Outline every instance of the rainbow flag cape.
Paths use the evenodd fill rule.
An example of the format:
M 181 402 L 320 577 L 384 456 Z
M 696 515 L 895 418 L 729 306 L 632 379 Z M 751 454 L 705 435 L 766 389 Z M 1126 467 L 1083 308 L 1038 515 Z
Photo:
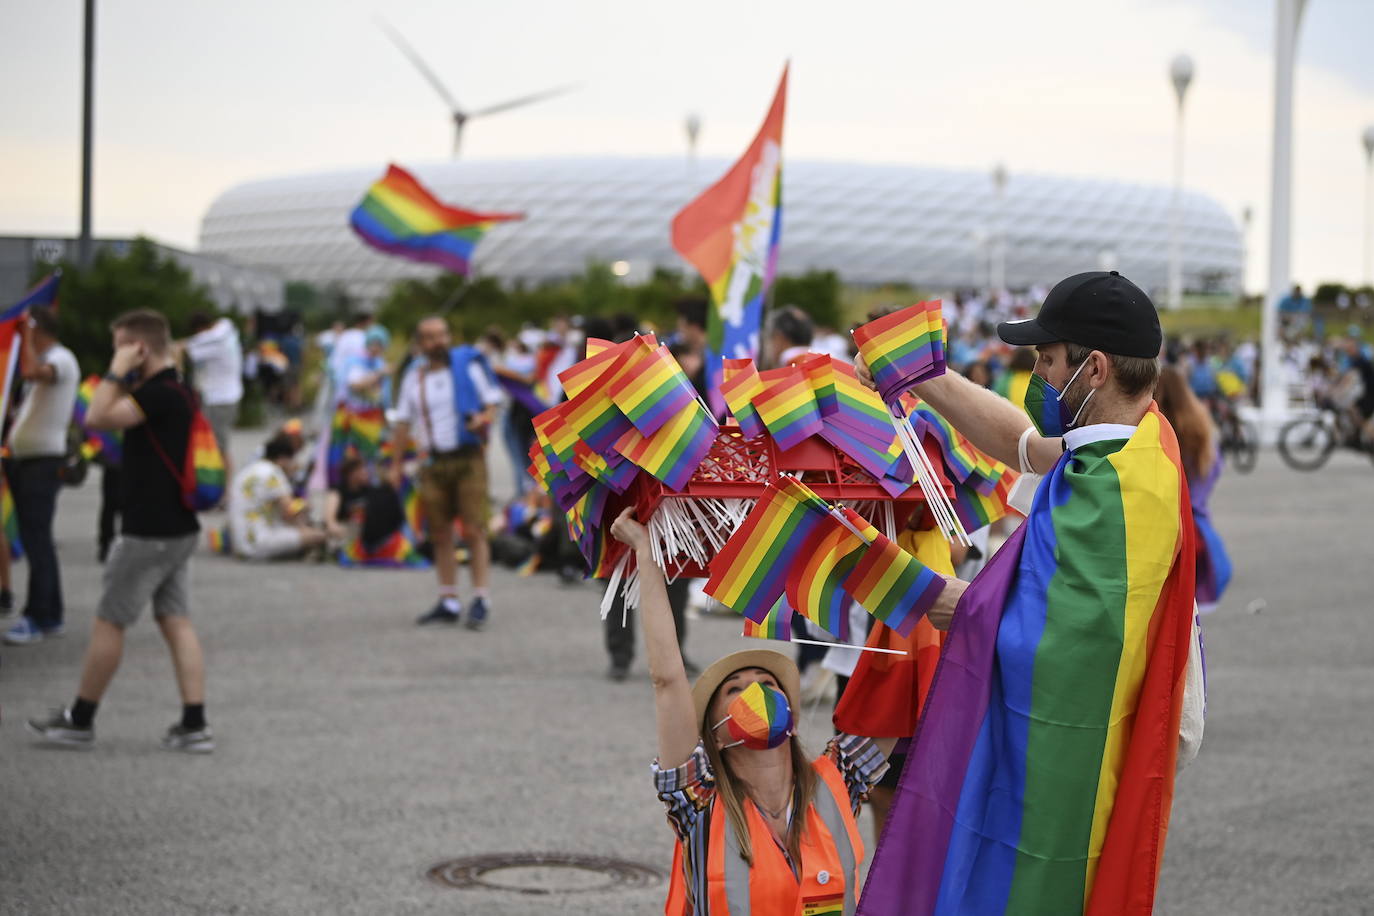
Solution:
M 923 764 L 905 769 L 858 908 L 859 914 L 1053 913 L 1150 914 L 1169 822 L 1194 596 L 1194 529 L 1184 474 L 1174 433 L 1153 405 L 1130 438 L 1092 442 L 1064 455 L 1039 488 L 1030 515 L 963 594 L 910 753 Z
M 122 462 L 122 435 L 118 432 L 87 429 L 85 419 L 94 391 L 100 380 L 100 376 L 92 375 L 81 381 L 73 409 L 73 422 L 83 434 L 82 454 L 89 460 L 99 457 L 107 464 L 118 465 Z
M 748 516 L 709 564 L 710 576 L 705 586 L 705 592 L 732 609 L 760 624 L 783 596 L 790 565 L 822 519 L 829 517 L 809 503 L 799 501 L 774 483 L 770 483 Z
M 707 387 L 713 394 L 712 409 L 719 413 L 724 406 L 719 395 L 722 358 L 756 357 L 764 303 L 776 274 L 782 224 L 782 144 L 788 74 L 786 66 L 764 122 L 747 151 L 718 182 L 685 206 L 672 220 L 671 237 L 674 249 L 695 266 L 707 284 L 714 307 L 708 314 Z
M 461 275 L 467 275 L 475 247 L 488 230 L 497 223 L 522 219 L 522 213 L 481 213 L 449 206 L 440 202 L 407 171 L 391 163 L 384 177 L 371 186 L 350 216 L 350 224 L 359 237 L 374 248 L 409 260 L 436 264 Z
M 854 330 L 853 337 L 878 386 L 878 391 L 884 402 L 892 403 L 915 384 L 945 372 L 944 331 L 940 300 L 930 300 L 905 308 L 862 325 Z
M 742 636 L 787 641 L 791 641 L 791 621 L 793 610 L 788 604 L 787 598 L 780 598 L 760 622 L 756 622 L 746 617 L 744 620 Z
M 326 472 L 329 485 L 334 488 L 340 484 L 339 473 L 342 464 L 348 457 L 358 457 L 370 463 L 378 461 L 383 455 L 383 437 L 385 426 L 385 410 L 380 406 L 371 407 L 351 406 L 344 402 L 334 410 L 331 425 Z

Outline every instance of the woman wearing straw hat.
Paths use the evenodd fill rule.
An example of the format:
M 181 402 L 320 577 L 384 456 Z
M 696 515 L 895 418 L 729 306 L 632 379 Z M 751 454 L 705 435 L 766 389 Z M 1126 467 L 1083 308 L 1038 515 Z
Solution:
M 864 847 L 855 820 L 869 787 L 882 776 L 893 739 L 874 740 L 844 734 L 833 739 L 819 757 L 810 760 L 792 731 L 800 688 L 796 664 L 778 652 L 762 649 L 735 652 L 711 664 L 691 686 L 687 681 L 662 574 L 652 559 L 648 533 L 627 508 L 615 521 L 611 534 L 636 551 L 640 576 L 640 608 L 655 696 L 659 754 L 653 768 L 655 783 L 678 839 L 666 912 L 672 916 L 791 916 L 853 913 L 859 894 Z

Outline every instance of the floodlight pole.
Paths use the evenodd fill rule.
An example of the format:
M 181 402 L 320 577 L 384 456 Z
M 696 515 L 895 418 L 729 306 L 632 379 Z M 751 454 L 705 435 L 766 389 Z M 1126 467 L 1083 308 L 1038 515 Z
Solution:
M 1262 315 L 1261 340 L 1262 382 L 1261 389 L 1261 408 L 1266 433 L 1274 433 L 1286 415 L 1287 397 L 1284 387 L 1278 323 L 1278 304 L 1291 285 L 1292 120 L 1294 71 L 1298 30 L 1306 0 L 1276 0 L 1275 65 L 1268 287 Z
M 994 228 L 991 241 L 992 251 L 990 277 L 991 295 L 1000 295 L 1006 284 L 1005 192 L 1008 176 L 1006 167 L 998 162 L 992 173 L 992 180 L 995 192 L 993 223 Z
M 85 0 L 85 11 L 83 73 L 82 147 L 80 232 L 78 243 L 78 262 L 84 268 L 90 266 L 92 253 L 92 204 L 93 92 L 95 29 L 95 0 Z
M 1363 246 L 1363 285 L 1367 287 L 1374 286 L 1374 221 L 1374 125 L 1369 125 L 1362 134 L 1362 142 L 1366 158 L 1364 233 Z
M 1181 309 L 1182 295 L 1182 271 L 1180 245 L 1180 203 L 1183 175 L 1184 151 L 1184 104 L 1186 92 L 1193 77 L 1194 67 L 1192 60 L 1185 54 L 1178 54 L 1171 63 L 1170 76 L 1177 98 L 1175 133 L 1174 172 L 1169 221 L 1169 265 L 1167 307 L 1172 310 Z

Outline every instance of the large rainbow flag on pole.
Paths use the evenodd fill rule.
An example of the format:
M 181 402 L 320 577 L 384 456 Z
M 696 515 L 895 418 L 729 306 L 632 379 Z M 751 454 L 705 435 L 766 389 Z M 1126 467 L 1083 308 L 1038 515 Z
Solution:
M 439 201 L 406 170 L 392 163 L 383 178 L 372 185 L 350 215 L 350 223 L 355 232 L 368 244 L 382 251 L 411 260 L 439 265 L 466 277 L 475 247 L 488 230 L 497 223 L 522 219 L 524 215 L 513 213 L 481 213 L 450 206 Z
M 707 381 L 714 411 L 719 415 L 725 406 L 719 395 L 722 358 L 757 357 L 764 303 L 776 273 L 782 222 L 781 202 L 782 142 L 788 72 L 785 68 L 765 121 L 747 151 L 718 182 L 684 207 L 672 220 L 671 235 L 673 247 L 700 272 L 708 285 L 714 307 L 708 315 Z
M 30 308 L 37 306 L 52 306 L 56 304 L 61 272 L 55 271 L 37 283 L 17 302 L 0 311 L 0 419 L 4 418 L 8 409 L 12 383 L 18 361 L 19 333 L 19 322 L 27 313 Z
M 1174 432 L 1153 406 L 1129 438 L 1093 442 L 1066 454 L 1041 484 L 1028 518 L 970 585 L 960 601 L 909 756 L 920 763 L 904 772 L 857 911 L 868 916 L 1023 913 L 1150 914 L 1169 821 L 1193 614 L 1194 532 L 1187 488 Z

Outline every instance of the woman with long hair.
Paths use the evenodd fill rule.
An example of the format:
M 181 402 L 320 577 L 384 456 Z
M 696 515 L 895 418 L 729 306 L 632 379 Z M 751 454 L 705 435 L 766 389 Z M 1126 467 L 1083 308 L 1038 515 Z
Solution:
M 1214 609 L 1230 580 L 1232 569 L 1224 544 L 1211 522 L 1208 503 L 1220 475 L 1222 463 L 1217 433 L 1208 410 L 1192 390 L 1183 372 L 1173 366 L 1164 366 L 1161 371 L 1154 395 L 1158 406 L 1175 431 L 1189 488 L 1195 526 L 1197 551 L 1196 593 L 1199 609 L 1204 612 Z
M 840 735 L 830 741 L 821 756 L 811 759 L 793 733 L 801 681 L 795 664 L 783 654 L 764 649 L 737 652 L 717 660 L 690 685 L 682 662 L 663 575 L 653 560 L 648 533 L 627 508 L 612 525 L 612 535 L 636 551 L 640 580 L 640 609 L 655 697 L 659 754 L 653 769 L 656 787 L 678 839 L 666 911 L 671 916 L 725 916 L 744 912 L 757 916 L 800 916 L 804 913 L 853 914 L 859 895 L 864 848 L 855 818 L 869 788 L 882 776 L 893 741 Z

